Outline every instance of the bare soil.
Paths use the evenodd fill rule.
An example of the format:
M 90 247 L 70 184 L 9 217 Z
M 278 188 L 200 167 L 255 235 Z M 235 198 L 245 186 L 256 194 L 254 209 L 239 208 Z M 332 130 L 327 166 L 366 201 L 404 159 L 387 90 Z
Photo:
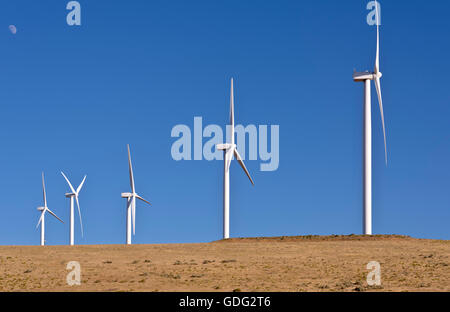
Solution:
M 274 291 L 298 292 L 303 291 L 433 291 L 450 292 L 450 241 L 416 239 L 403 236 L 352 236 L 316 236 L 233 239 L 208 243 L 193 244 L 133 245 L 34 246 L 0 246 L 0 291 L 255 291 L 259 292 Z M 368 286 L 366 265 L 371 261 L 378 261 L 381 266 L 381 286 Z M 70 261 L 79 261 L 81 268 L 81 285 L 69 286 L 65 280 L 70 271 L 65 268 Z

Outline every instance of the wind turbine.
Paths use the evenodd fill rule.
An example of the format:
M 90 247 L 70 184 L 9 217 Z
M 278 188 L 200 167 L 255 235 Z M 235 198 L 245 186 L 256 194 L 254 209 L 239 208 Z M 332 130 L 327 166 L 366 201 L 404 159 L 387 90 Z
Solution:
M 364 168 L 363 179 L 363 231 L 365 235 L 372 235 L 372 127 L 371 104 L 371 81 L 373 80 L 376 88 L 381 116 L 384 140 L 385 156 L 386 166 L 387 164 L 387 153 L 386 134 L 384 118 L 382 97 L 381 92 L 380 79 L 382 75 L 379 64 L 380 62 L 379 21 L 378 2 L 375 0 L 376 15 L 377 33 L 376 54 L 374 70 L 373 72 L 355 72 L 352 79 L 356 82 L 364 82 L 364 110 L 363 129 L 364 133 L 363 138 L 363 164 Z
M 231 143 L 219 144 L 216 146 L 218 150 L 224 150 L 224 172 L 223 189 L 224 193 L 223 200 L 223 238 L 226 239 L 230 238 L 229 231 L 229 214 L 230 209 L 229 200 L 230 195 L 229 191 L 230 187 L 230 168 L 231 162 L 234 156 L 239 163 L 242 168 L 245 172 L 253 186 L 254 183 L 242 159 L 237 150 L 235 142 L 235 134 L 234 111 L 234 98 L 233 77 L 231 80 L 230 105 L 230 137 Z
M 38 207 L 37 210 L 42 212 L 38 223 L 36 227 L 36 230 L 41 224 L 41 232 L 40 245 L 43 246 L 45 245 L 45 214 L 47 211 L 61 222 L 64 223 L 61 219 L 54 214 L 47 206 L 46 192 L 45 187 L 44 177 L 44 173 L 42 173 L 42 180 L 43 192 L 44 206 L 42 207 Z
M 79 203 L 79 198 L 78 200 L 79 193 L 85 181 L 87 176 L 85 175 L 82 181 L 78 187 L 76 191 L 66 176 L 62 171 L 61 173 L 63 177 L 64 177 L 68 184 L 71 190 L 71 193 L 66 193 L 65 196 L 66 198 L 70 198 L 70 245 L 74 245 L 74 198 L 75 198 L 77 205 L 80 220 L 80 224 L 82 236 L 84 235 L 83 233 L 83 229 L 81 213 Z
M 127 143 L 128 154 L 128 158 L 129 170 L 130 180 L 131 192 L 123 193 L 121 195 L 122 198 L 127 198 L 127 212 L 126 235 L 126 243 L 131 245 L 131 222 L 133 226 L 133 235 L 135 235 L 135 228 L 136 206 L 136 198 L 150 205 L 150 202 L 149 202 L 136 193 L 134 179 L 132 164 L 131 159 L 130 148 Z

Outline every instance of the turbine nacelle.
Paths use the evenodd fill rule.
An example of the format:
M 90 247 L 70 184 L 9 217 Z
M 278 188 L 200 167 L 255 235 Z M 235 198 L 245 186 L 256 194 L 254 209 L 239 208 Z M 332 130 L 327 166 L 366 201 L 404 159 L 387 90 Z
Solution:
M 65 193 L 65 197 L 68 198 L 73 197 L 71 196 L 76 196 L 76 193 Z
M 233 148 L 236 148 L 236 144 L 231 144 L 225 143 L 227 144 L 217 144 L 216 146 L 217 150 L 221 150 L 226 151 Z
M 124 192 L 126 193 L 121 193 L 121 197 L 124 198 L 129 198 L 133 196 L 133 194 L 128 192 Z
M 43 211 L 47 208 L 45 207 L 38 207 L 37 210 L 39 211 Z
M 375 80 L 377 77 L 380 78 L 382 77 L 382 73 L 380 72 L 377 73 L 379 74 L 368 72 L 354 72 L 353 76 L 353 80 L 356 82 L 363 82 L 367 80 Z

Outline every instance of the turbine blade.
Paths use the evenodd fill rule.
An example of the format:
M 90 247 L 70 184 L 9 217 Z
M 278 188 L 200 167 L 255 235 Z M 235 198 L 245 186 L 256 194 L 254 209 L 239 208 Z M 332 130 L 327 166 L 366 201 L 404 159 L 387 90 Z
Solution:
M 234 81 L 232 77 L 231 79 L 231 83 L 230 100 L 230 124 L 233 128 L 234 126 Z
M 57 214 L 54 214 L 51 210 L 47 208 L 46 210 L 52 215 L 56 218 L 61 222 L 64 223 L 60 218 L 55 215 Z
M 130 148 L 128 144 L 127 145 L 128 153 L 129 171 L 130 179 L 130 183 L 132 191 L 132 193 L 135 193 L 135 189 L 134 178 L 132 166 L 131 157 Z
M 146 202 L 147 204 L 151 205 L 151 203 L 140 196 L 138 195 L 136 195 L 136 198 L 140 199 L 142 201 Z
M 42 220 L 45 213 L 45 209 L 41 214 L 41 215 L 37 224 L 36 229 L 38 228 Z
M 231 78 L 231 82 L 230 101 L 230 143 L 233 145 L 235 141 L 235 130 L 234 111 L 234 80 L 235 79 Z
M 80 224 L 81 229 L 82 237 L 84 237 L 84 233 L 83 228 L 82 220 L 80 208 L 78 197 L 78 194 L 76 194 L 75 197 L 76 201 L 79 214 Z
M 44 174 L 42 171 L 42 181 L 43 191 L 44 207 L 47 207 L 46 192 L 44 178 Z
M 230 167 L 233 156 L 234 147 L 232 147 L 225 151 L 226 170 L 228 172 L 230 169 Z
M 379 59 L 380 55 L 379 54 L 379 16 L 378 5 L 378 1 L 375 1 L 376 15 L 377 36 L 376 51 L 375 67 L 374 70 L 375 74 L 378 74 L 379 70 Z
M 87 175 L 85 175 L 81 183 L 78 187 L 76 191 L 77 195 L 78 194 L 82 187 L 86 179 Z
M 247 176 L 252 184 L 253 186 L 254 184 L 254 183 L 244 163 L 236 148 L 234 150 L 234 154 L 237 160 L 242 168 L 245 172 Z
M 385 126 L 384 115 L 382 99 L 381 89 L 380 80 L 380 79 L 377 75 L 374 80 L 377 93 L 378 97 L 379 106 L 381 115 L 382 124 L 384 140 L 385 154 L 385 156 L 386 166 L 388 162 L 387 157 L 387 150 L 386 135 Z
M 67 182 L 70 188 L 73 193 L 76 193 L 72 185 L 64 173 L 61 171 L 61 173 Z
M 133 230 L 133 235 L 135 235 L 135 227 L 136 211 L 136 201 L 134 197 L 132 200 L 132 214 Z

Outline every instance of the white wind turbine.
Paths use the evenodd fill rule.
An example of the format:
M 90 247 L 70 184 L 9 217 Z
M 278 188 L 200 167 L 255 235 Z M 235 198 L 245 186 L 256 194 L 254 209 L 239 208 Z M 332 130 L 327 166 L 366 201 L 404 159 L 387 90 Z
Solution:
M 150 205 L 150 202 L 149 202 L 136 193 L 134 179 L 130 150 L 129 145 L 127 145 L 128 153 L 128 158 L 129 170 L 130 180 L 131 192 L 123 193 L 122 192 L 121 197 L 127 199 L 127 211 L 126 234 L 126 244 L 131 244 L 131 222 L 133 226 L 133 235 L 135 235 L 135 230 L 136 208 L 136 198 Z
M 363 129 L 364 133 L 363 138 L 363 164 L 364 168 L 363 179 L 363 231 L 365 235 L 372 235 L 372 127 L 371 104 L 371 80 L 373 80 L 376 88 L 381 116 L 384 140 L 385 156 L 386 166 L 387 164 L 387 153 L 386 134 L 383 109 L 380 81 L 382 74 L 380 71 L 379 60 L 380 49 L 379 38 L 379 19 L 378 2 L 375 1 L 377 32 L 376 55 L 374 70 L 373 72 L 356 72 L 352 75 L 355 82 L 364 82 L 364 114 Z
M 224 192 L 223 201 L 223 238 L 227 240 L 230 236 L 229 231 L 229 224 L 230 210 L 229 199 L 230 195 L 229 191 L 230 187 L 230 168 L 231 162 L 234 156 L 239 163 L 242 168 L 245 172 L 253 186 L 254 183 L 242 159 L 237 150 L 235 142 L 235 134 L 234 111 L 234 98 L 233 77 L 231 80 L 230 105 L 230 137 L 231 143 L 218 144 L 216 149 L 224 151 L 224 175 L 223 188 Z
M 67 193 L 65 194 L 66 198 L 70 198 L 70 238 L 69 236 L 70 241 L 70 245 L 74 245 L 74 198 L 75 198 L 77 205 L 80 220 L 80 224 L 82 236 L 83 236 L 83 229 L 81 213 L 79 203 L 79 198 L 78 200 L 79 193 L 85 181 L 87 176 L 85 175 L 82 181 L 78 187 L 76 191 L 66 176 L 62 171 L 61 173 L 63 177 L 64 177 L 68 184 L 71 190 L 71 193 Z
M 42 182 L 43 192 L 44 206 L 42 207 L 38 207 L 37 210 L 42 212 L 38 223 L 36 227 L 36 230 L 41 224 L 41 232 L 40 245 L 43 246 L 45 245 L 45 214 L 47 211 L 61 222 L 64 223 L 61 219 L 54 214 L 47 206 L 46 192 L 45 187 L 44 177 L 44 173 L 42 173 Z

